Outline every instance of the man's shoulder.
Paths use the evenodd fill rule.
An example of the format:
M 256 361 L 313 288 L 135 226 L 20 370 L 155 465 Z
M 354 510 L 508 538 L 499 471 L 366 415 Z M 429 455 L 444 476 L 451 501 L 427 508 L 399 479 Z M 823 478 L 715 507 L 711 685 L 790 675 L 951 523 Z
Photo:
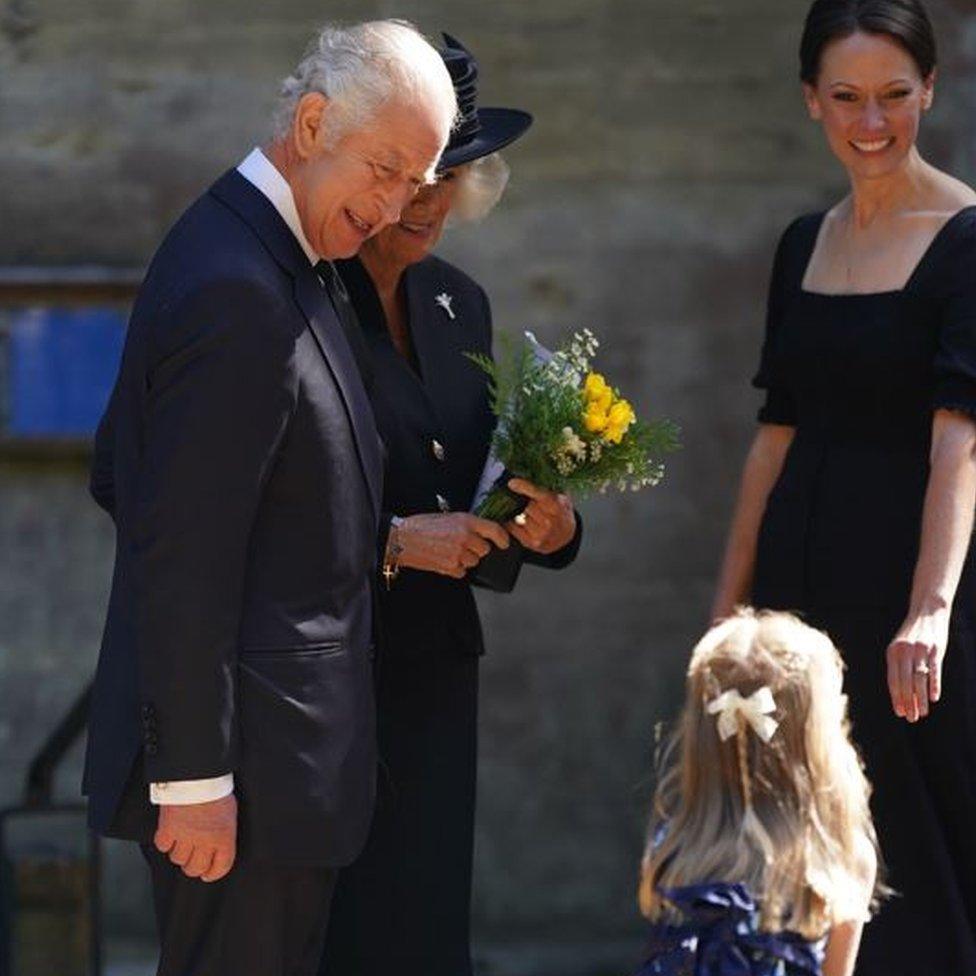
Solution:
M 243 219 L 208 190 L 188 207 L 166 235 L 153 260 L 153 266 L 163 270 L 171 268 L 190 279 L 226 278 L 236 275 L 263 280 L 285 289 L 289 280 L 256 233 Z
M 149 297 L 155 307 L 212 301 L 289 305 L 293 290 L 291 278 L 276 262 L 255 233 L 243 220 L 208 191 L 191 204 L 168 232 L 152 260 L 143 287 L 143 298 Z
M 303 330 L 305 322 L 294 300 L 293 282 L 246 223 L 209 193 L 205 193 L 187 208 L 168 233 L 153 258 L 135 304 L 129 330 L 134 335 L 153 335 L 153 346 L 164 353 L 180 348 L 200 335 L 238 335 L 241 342 L 251 341 L 246 336 L 278 337 L 286 350 Z

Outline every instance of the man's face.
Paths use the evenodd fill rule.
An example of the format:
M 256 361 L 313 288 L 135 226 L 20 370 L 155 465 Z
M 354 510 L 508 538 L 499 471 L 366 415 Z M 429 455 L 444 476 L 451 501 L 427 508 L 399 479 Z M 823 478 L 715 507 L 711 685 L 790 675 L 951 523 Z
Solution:
M 303 230 L 313 249 L 323 258 L 330 259 L 354 256 L 364 241 L 400 218 L 401 211 L 428 181 L 449 134 L 440 113 L 426 105 L 392 101 L 380 108 L 366 125 L 347 129 L 335 145 L 329 146 L 330 125 L 335 128 L 334 108 L 325 98 L 306 95 L 296 113 L 294 138 L 300 157 L 288 176 Z
M 444 171 L 432 185 L 424 186 L 404 208 L 399 220 L 384 230 L 366 245 L 366 249 L 390 266 L 402 268 L 422 260 L 437 244 L 458 191 L 459 182 L 468 168 L 466 164 Z

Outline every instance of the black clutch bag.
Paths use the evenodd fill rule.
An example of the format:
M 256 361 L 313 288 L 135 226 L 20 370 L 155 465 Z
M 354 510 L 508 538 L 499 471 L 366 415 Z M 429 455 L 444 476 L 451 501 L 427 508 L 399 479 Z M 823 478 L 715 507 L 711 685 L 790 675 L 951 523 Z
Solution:
M 468 581 L 474 585 L 497 592 L 508 593 L 514 589 L 524 560 L 525 549 L 515 538 L 511 538 L 508 549 L 503 550 L 493 545 L 489 553 L 474 567 L 467 574 Z
M 509 547 L 503 550 L 493 545 L 490 552 L 474 567 L 468 571 L 467 578 L 473 585 L 505 594 L 514 590 L 524 559 L 525 549 L 515 538 L 511 537 Z M 528 505 L 529 499 L 510 490 L 506 485 L 512 475 L 503 469 L 490 490 L 475 508 L 475 514 L 501 523 L 515 517 Z

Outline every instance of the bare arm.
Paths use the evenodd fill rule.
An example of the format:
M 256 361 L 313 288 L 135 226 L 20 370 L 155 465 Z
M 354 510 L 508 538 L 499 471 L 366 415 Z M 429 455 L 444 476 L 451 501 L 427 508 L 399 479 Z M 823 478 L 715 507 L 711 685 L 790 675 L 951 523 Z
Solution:
M 941 675 L 948 637 L 949 619 L 973 528 L 973 514 L 976 503 L 976 423 L 967 415 L 938 409 L 933 422 L 931 464 L 923 510 L 919 554 L 916 565 L 908 615 L 887 651 L 887 676 L 894 713 L 913 722 L 928 715 L 930 703 L 938 702 L 941 692 Z
M 878 867 L 876 850 L 872 842 L 862 835 L 856 843 L 857 853 L 857 879 L 851 879 L 859 892 L 850 906 L 854 914 L 863 916 L 835 924 L 830 931 L 821 976 L 852 976 L 856 961 L 865 921 L 869 916 L 869 908 L 875 886 Z
M 758 534 L 768 497 L 780 474 L 786 455 L 795 433 L 795 427 L 761 423 L 747 455 L 740 482 L 738 497 L 731 522 L 725 552 L 711 614 L 713 620 L 728 616 L 736 605 L 747 600 L 752 586 Z
M 822 976 L 852 976 L 861 939 L 864 923 L 860 921 L 850 921 L 836 925 L 831 929 L 827 945 L 822 972 Z

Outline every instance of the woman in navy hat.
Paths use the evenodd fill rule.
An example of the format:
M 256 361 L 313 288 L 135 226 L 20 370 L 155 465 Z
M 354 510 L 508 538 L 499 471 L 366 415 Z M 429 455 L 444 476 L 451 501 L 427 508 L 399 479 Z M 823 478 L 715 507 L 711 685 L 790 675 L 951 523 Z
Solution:
M 471 973 L 469 925 L 475 798 L 478 659 L 484 648 L 477 608 L 466 574 L 494 547 L 518 550 L 524 561 L 559 569 L 575 559 L 582 530 L 569 500 L 516 480 L 511 486 L 531 499 L 522 516 L 503 527 L 468 514 L 486 459 L 494 423 L 485 375 L 464 354 L 491 352 L 491 313 L 486 293 L 470 276 L 431 253 L 448 218 L 481 219 L 501 197 L 509 172 L 497 151 L 523 134 L 533 119 L 521 110 L 477 107 L 477 63 L 460 43 L 446 35 L 443 56 L 454 81 L 462 118 L 440 162 L 438 183 L 421 190 L 397 223 L 366 242 L 357 258 L 338 263 L 365 341 L 360 356 L 387 455 L 378 611 L 377 711 L 380 765 L 376 814 L 367 846 L 358 860 L 340 873 L 321 973 L 330 975 L 465 976 Z

